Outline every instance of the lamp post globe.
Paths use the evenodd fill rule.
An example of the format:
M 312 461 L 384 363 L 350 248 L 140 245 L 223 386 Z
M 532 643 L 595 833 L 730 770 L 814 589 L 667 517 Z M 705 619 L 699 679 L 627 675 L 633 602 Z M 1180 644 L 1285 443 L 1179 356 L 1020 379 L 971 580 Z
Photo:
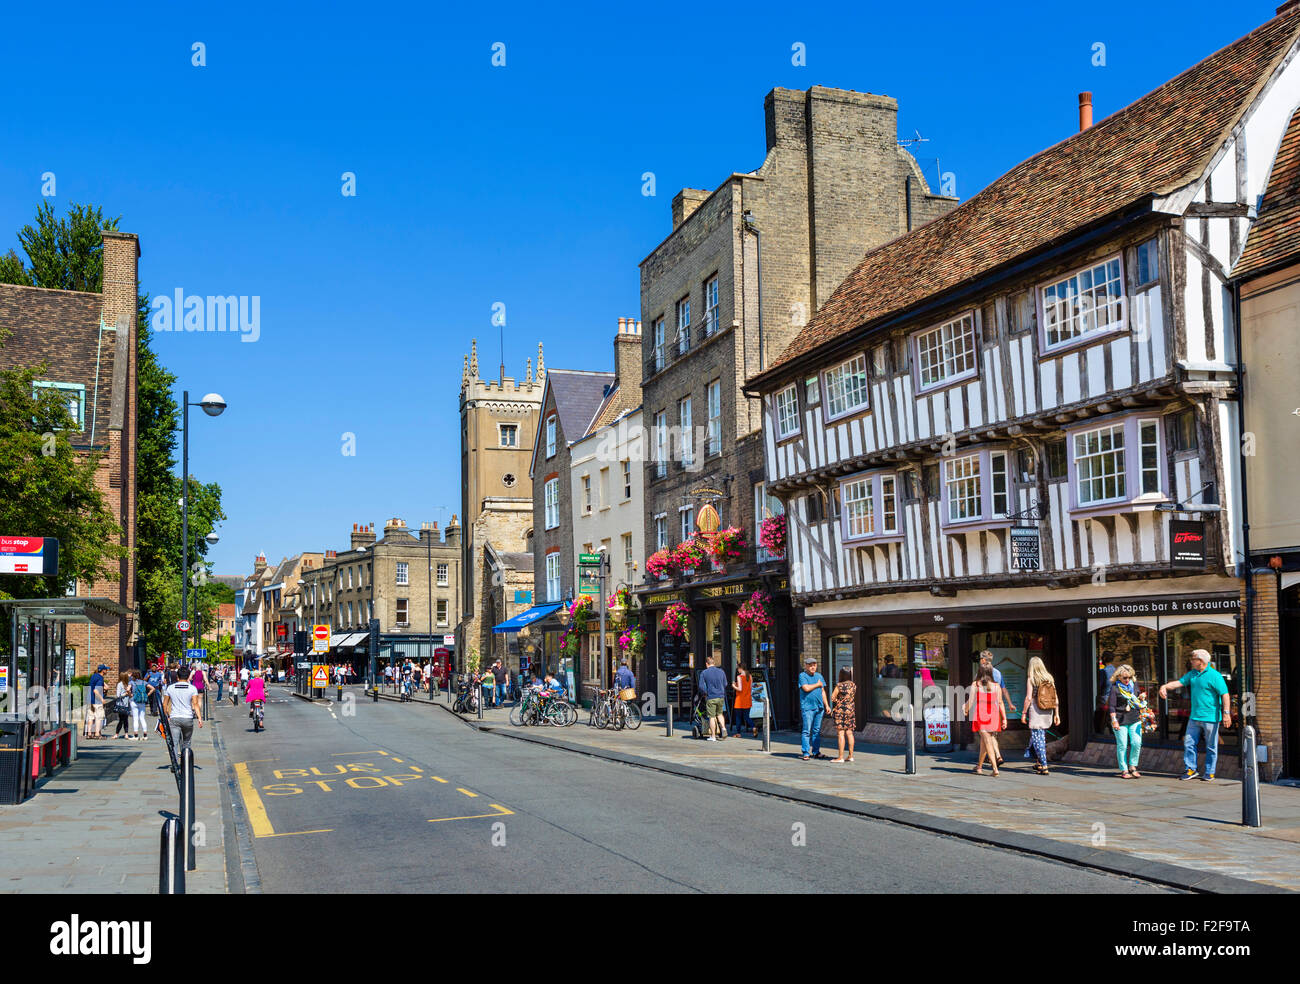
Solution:
M 210 545 L 214 545 L 218 543 L 220 539 L 219 535 L 215 532 L 211 532 L 205 536 L 206 542 Z
M 213 393 L 209 393 L 202 398 L 198 404 L 204 411 L 208 415 L 213 417 L 218 416 L 226 409 L 227 405 L 223 398 L 219 394 Z

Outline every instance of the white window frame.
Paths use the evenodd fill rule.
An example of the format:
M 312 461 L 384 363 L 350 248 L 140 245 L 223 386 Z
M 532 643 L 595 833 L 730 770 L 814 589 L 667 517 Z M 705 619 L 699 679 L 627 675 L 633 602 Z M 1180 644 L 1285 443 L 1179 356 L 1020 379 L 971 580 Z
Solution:
M 581 476 L 582 485 L 583 505 L 583 515 L 590 515 L 593 510 L 591 475 L 585 474 Z
M 799 434 L 801 430 L 800 426 L 799 411 L 798 389 L 796 384 L 792 384 L 777 392 L 774 397 L 774 411 L 778 439 L 785 439 Z
M 655 470 L 657 478 L 662 478 L 667 475 L 668 457 L 668 438 L 666 418 L 666 411 L 661 411 L 655 414 L 655 435 L 656 449 L 655 458 L 656 466 Z
M 518 437 L 519 425 L 516 423 L 498 423 L 499 441 L 499 446 L 504 447 L 518 447 Z M 508 442 L 504 439 L 508 431 L 513 436 L 513 440 Z
M 557 419 L 555 414 L 552 414 L 547 417 L 545 425 L 546 443 L 546 456 L 548 459 L 554 456 L 556 452 L 557 438 Z
M 900 491 L 901 480 L 897 472 L 876 470 L 847 476 L 834 487 L 832 499 L 840 504 L 835 517 L 840 524 L 842 539 L 847 542 L 878 541 L 902 537 Z
M 690 308 L 691 304 L 689 295 L 676 302 L 677 344 L 679 356 L 687 353 L 691 349 L 690 326 Z
M 1067 430 L 1067 459 L 1072 512 L 1123 511 L 1131 506 L 1150 506 L 1168 499 L 1168 478 L 1166 474 L 1167 438 L 1164 416 L 1137 413 L 1090 422 L 1086 425 Z M 1106 477 L 1123 478 L 1123 493 L 1116 482 L 1113 495 L 1085 500 L 1081 497 L 1080 440 L 1101 432 L 1123 434 L 1122 456 L 1122 470 L 1114 467 L 1115 446 L 1102 451 L 1099 444 L 1096 452 L 1085 451 L 1083 458 L 1091 459 L 1110 454 L 1112 467 L 1101 474 L 1104 491 Z M 1154 462 L 1149 465 L 1143 460 L 1143 452 L 1148 449 L 1154 451 Z M 1090 474 L 1086 481 L 1095 482 L 1097 477 Z
M 665 318 L 661 315 L 653 324 L 653 372 L 659 372 L 664 368 L 665 362 Z
M 705 317 L 704 322 L 704 337 L 708 337 L 717 332 L 719 320 L 719 277 L 715 275 L 704 284 Z
M 444 627 L 448 625 L 448 601 L 445 599 L 435 599 L 436 610 L 435 615 L 435 625 Z
M 692 514 L 692 507 L 690 505 L 679 507 L 679 530 L 680 538 L 679 542 L 685 542 L 691 539 L 694 534 L 694 522 Z
M 693 428 L 692 418 L 693 414 L 693 406 L 692 397 L 688 395 L 678 401 L 679 417 L 679 439 L 682 467 L 688 468 L 694 465 Z
M 826 392 L 824 403 L 825 418 L 828 422 L 846 417 L 870 408 L 869 385 L 867 379 L 867 366 L 865 353 L 858 354 L 822 372 L 822 379 Z M 861 398 L 858 403 L 848 403 L 851 391 Z M 860 386 L 849 387 L 848 380 L 860 379 Z M 836 410 L 837 399 L 842 405 Z
M 632 472 L 630 459 L 625 459 L 621 462 L 623 483 L 623 501 L 631 500 L 632 495 Z
M 545 530 L 559 528 L 559 481 L 558 477 L 547 480 L 544 484 L 544 512 Z
M 396 624 L 401 625 L 409 625 L 410 614 L 409 599 L 403 598 L 396 598 L 394 607 Z
M 546 554 L 545 559 L 547 602 L 561 601 L 561 574 L 560 570 L 561 560 L 561 553 L 557 551 Z
M 632 534 L 629 532 L 621 535 L 624 549 L 624 562 L 625 566 L 630 567 L 634 565 L 633 540 Z
M 945 457 L 940 460 L 940 523 L 943 528 L 967 528 L 973 526 L 1006 525 L 1013 510 L 1014 495 L 1011 451 L 1004 447 L 992 448 L 979 448 L 957 455 Z M 959 502 L 966 502 L 968 514 L 954 517 L 952 508 Z M 954 488 L 960 486 L 964 494 L 958 499 L 953 496 Z M 1002 491 L 997 491 L 1000 476 Z
M 668 545 L 667 536 L 667 516 L 664 512 L 654 517 L 655 527 L 655 539 L 656 545 L 654 553 L 666 549 Z
M 399 586 L 405 586 L 409 585 L 409 566 L 407 562 L 398 561 L 395 565 L 395 583 Z M 349 575 L 351 573 L 349 568 Z
M 445 562 L 441 562 L 436 565 L 436 580 L 437 586 L 448 586 L 449 582 L 449 564 Z
M 1085 508 L 1122 502 L 1129 500 L 1127 429 L 1123 420 L 1072 432 L 1070 443 L 1070 452 L 1075 474 L 1074 490 L 1078 507 Z M 1084 496 L 1085 482 L 1089 488 L 1088 498 Z M 1100 484 L 1100 494 L 1094 495 L 1093 491 Z M 1080 467 L 1086 463 L 1086 472 Z
M 715 379 L 706 386 L 706 404 L 708 417 L 707 424 L 707 440 L 706 455 L 712 455 L 720 454 L 722 449 L 721 420 L 721 384 L 720 379 Z
M 766 494 L 766 482 L 757 482 L 754 487 L 754 516 L 755 520 L 753 541 L 755 545 L 756 560 L 760 563 L 778 559 L 761 545 L 760 535 L 762 522 L 768 518 L 785 514 L 784 506 L 780 500 Z
M 947 386 L 977 376 L 979 348 L 975 328 L 973 309 L 945 322 L 912 335 L 913 363 L 916 379 L 917 392 L 923 392 Z
M 1064 350 L 1097 337 L 1124 330 L 1126 326 L 1126 299 L 1124 262 L 1121 254 L 1113 254 L 1078 268 L 1050 282 L 1040 284 L 1036 291 L 1041 351 L 1047 353 Z M 1093 299 L 1098 289 L 1095 278 L 1098 270 L 1105 270 L 1105 278 L 1102 283 L 1105 288 L 1106 303 L 1099 308 Z M 1111 291 L 1112 284 L 1118 287 L 1118 296 Z M 1058 338 L 1054 342 L 1049 337 L 1053 331 Z M 1104 317 L 1104 323 L 1099 323 L 1099 315 Z M 1049 316 L 1054 323 L 1049 326 Z M 1082 286 L 1086 280 L 1090 286 Z

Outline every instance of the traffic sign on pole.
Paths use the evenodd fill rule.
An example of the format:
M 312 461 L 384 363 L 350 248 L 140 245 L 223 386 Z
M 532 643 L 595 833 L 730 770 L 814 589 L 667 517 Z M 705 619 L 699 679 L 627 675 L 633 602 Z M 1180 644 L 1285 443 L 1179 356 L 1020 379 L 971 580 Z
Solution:
M 177 631 L 182 632 L 188 632 L 192 626 L 188 619 L 181 619 L 176 624 Z
M 312 686 L 316 689 L 324 689 L 328 684 L 328 669 L 326 665 L 322 664 L 313 664 L 312 669 Z
M 316 624 L 313 628 L 313 646 L 312 651 L 315 653 L 322 653 L 326 652 L 330 649 L 331 641 L 331 627 L 327 624 Z

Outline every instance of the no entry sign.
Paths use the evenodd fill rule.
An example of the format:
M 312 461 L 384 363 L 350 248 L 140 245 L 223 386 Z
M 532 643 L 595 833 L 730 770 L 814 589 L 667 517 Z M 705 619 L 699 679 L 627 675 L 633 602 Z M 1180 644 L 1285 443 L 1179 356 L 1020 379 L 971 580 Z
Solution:
M 331 639 L 330 626 L 327 624 L 318 624 L 313 626 L 313 652 L 318 653 L 329 651 Z

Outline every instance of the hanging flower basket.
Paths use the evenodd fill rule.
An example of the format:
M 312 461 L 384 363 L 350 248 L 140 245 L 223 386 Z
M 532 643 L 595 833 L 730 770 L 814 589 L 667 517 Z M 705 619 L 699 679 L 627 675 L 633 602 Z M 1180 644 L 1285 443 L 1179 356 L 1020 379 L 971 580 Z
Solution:
M 648 575 L 656 579 L 664 579 L 672 576 L 677 570 L 675 552 L 671 547 L 653 553 L 645 562 L 645 570 Z
M 606 606 L 607 610 L 607 616 L 616 627 L 625 624 L 627 613 L 631 606 L 631 597 L 630 590 L 625 587 L 621 587 L 611 596 L 607 600 Z
M 772 516 L 763 520 L 760 526 L 759 540 L 761 546 L 776 558 L 781 558 L 785 556 L 787 533 L 786 520 L 784 516 Z
M 639 657 L 644 653 L 645 643 L 645 635 L 643 630 L 638 627 L 633 627 L 624 631 L 618 638 L 618 645 L 623 656 L 634 659 Z
M 719 571 L 725 572 L 727 563 L 741 561 L 746 546 L 744 532 L 737 527 L 730 527 L 705 536 L 703 544 L 708 555 Z
M 674 551 L 675 565 L 681 573 L 693 573 L 705 564 L 709 556 L 703 545 L 696 537 L 678 544 Z
M 687 605 L 681 602 L 677 602 L 667 608 L 661 620 L 661 626 L 671 635 L 678 638 L 684 638 L 687 633 L 690 611 Z
M 742 629 L 756 629 L 763 630 L 770 629 L 774 623 L 770 608 L 771 598 L 766 592 L 757 591 L 740 606 L 736 616 L 738 624 Z

